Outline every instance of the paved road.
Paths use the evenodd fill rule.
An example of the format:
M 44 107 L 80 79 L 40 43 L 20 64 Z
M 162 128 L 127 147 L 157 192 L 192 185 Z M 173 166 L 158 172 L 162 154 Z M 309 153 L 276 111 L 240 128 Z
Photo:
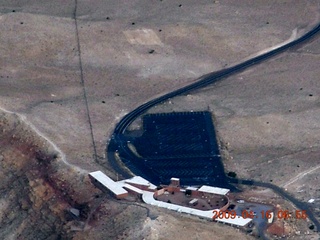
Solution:
M 231 183 L 247 185 L 263 187 L 272 189 L 275 192 L 294 204 L 297 208 L 301 210 L 305 210 L 307 214 L 309 219 L 313 222 L 318 232 L 320 231 L 320 223 L 311 209 L 309 204 L 298 200 L 288 193 L 288 192 L 281 188 L 277 186 L 270 183 L 261 182 L 252 180 L 239 179 L 235 179 L 229 178 L 229 182 Z
M 199 81 L 161 96 L 143 104 L 132 111 L 123 117 L 116 127 L 107 148 L 107 154 L 109 162 L 116 171 L 125 177 L 130 177 L 131 175 L 120 166 L 115 158 L 114 154 L 117 150 L 123 159 L 124 156 L 129 159 L 137 158 L 135 156 L 127 146 L 125 139 L 123 135 L 130 124 L 142 114 L 152 107 L 162 102 L 179 95 L 188 93 L 190 91 L 202 88 L 219 81 L 233 74 L 238 73 L 250 67 L 261 63 L 293 47 L 305 42 L 315 36 L 320 30 L 320 23 L 316 27 L 301 37 L 293 41 L 271 51 L 257 56 L 243 62 L 232 67 L 216 72 L 208 74 L 200 78 Z M 306 210 L 309 218 L 314 224 L 317 230 L 320 231 L 320 224 L 307 204 L 296 199 L 281 188 L 275 185 L 268 183 L 259 182 L 252 180 L 229 179 L 230 183 L 249 185 L 265 187 L 273 190 L 283 197 L 292 202 L 297 207 L 302 210 Z

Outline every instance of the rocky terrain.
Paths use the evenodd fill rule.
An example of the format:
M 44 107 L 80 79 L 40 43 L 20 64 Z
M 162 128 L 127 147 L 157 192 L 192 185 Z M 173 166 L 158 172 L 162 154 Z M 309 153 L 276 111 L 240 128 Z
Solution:
M 210 239 L 213 233 L 220 239 L 227 239 L 233 236 L 239 236 L 238 230 L 194 218 L 155 209 L 150 209 L 135 199 L 129 199 L 125 201 L 118 201 L 108 194 L 96 189 L 91 183 L 86 171 L 67 163 L 64 154 L 36 131 L 34 127 L 26 122 L 21 116 L 10 113 L 0 112 L 0 167 L 1 171 L 0 184 L 1 195 L 0 200 L 0 239 L 119 239 L 169 239 L 177 233 L 187 238 L 191 232 L 195 235 L 192 239 Z M 241 233 L 242 239 L 250 239 Z M 225 235 L 223 231 L 229 231 Z
M 86 209 L 88 209 L 88 202 L 96 190 L 91 185 L 86 178 L 86 173 L 76 167 L 68 165 L 64 162 L 64 156 L 47 141 L 37 134 L 31 126 L 26 124 L 20 117 L 14 114 L 1 112 L 0 119 L 0 138 L 1 188 L 1 228 L 0 235 L 2 239 L 53 239 L 66 238 L 70 229 L 67 224 L 68 217 L 70 208 L 74 207 L 82 210 L 79 219 L 86 219 Z M 82 184 L 83 188 L 77 190 Z

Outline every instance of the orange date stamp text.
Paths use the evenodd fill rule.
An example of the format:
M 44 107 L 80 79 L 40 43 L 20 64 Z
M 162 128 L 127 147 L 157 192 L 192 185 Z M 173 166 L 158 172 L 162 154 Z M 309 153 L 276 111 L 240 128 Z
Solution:
M 279 219 L 293 219 L 291 218 L 300 219 L 304 219 L 304 220 L 308 217 L 306 211 L 307 210 L 296 210 L 292 212 L 288 210 L 280 210 L 274 211 L 269 210 L 265 211 L 263 210 L 259 212 L 257 212 L 246 210 L 242 210 L 239 215 L 239 211 L 238 213 L 234 210 L 228 210 L 224 211 L 216 210 L 213 211 L 213 219 L 233 219 L 242 217 L 242 218 L 246 219 L 248 218 L 252 219 L 256 218 L 269 219 L 276 217 Z

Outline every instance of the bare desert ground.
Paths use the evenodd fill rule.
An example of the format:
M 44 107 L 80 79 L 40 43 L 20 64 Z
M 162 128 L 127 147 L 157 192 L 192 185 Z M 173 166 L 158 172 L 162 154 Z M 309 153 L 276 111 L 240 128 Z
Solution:
M 7 226 L 5 230 L 0 230 L 1 238 L 25 239 L 65 237 L 79 239 L 89 235 L 93 239 L 109 238 L 118 239 L 171 239 L 176 238 L 178 233 L 198 239 L 228 239 L 232 236 L 242 239 L 250 239 L 246 234 L 235 229 L 160 210 L 153 210 L 156 218 L 148 217 L 145 209 L 140 206 L 121 204 L 95 190 L 86 177 L 87 171 L 101 169 L 113 177 L 117 176 L 105 159 L 105 147 L 116 123 L 121 117 L 149 99 L 192 82 L 204 74 L 227 67 L 309 30 L 319 21 L 319 2 L 315 0 L 294 1 L 258 0 L 190 1 L 147 0 L 117 1 L 88 0 L 78 1 L 13 1 L 5 0 L 0 2 L 0 108 L 20 114 L 1 113 L 1 179 L 1 226 Z M 229 171 L 234 171 L 241 177 L 265 181 L 270 181 L 285 188 L 300 199 L 319 198 L 319 153 L 319 38 L 315 38 L 312 42 L 283 54 L 276 58 L 200 91 L 175 99 L 152 110 L 156 111 L 212 109 L 219 137 L 223 146 L 225 167 Z M 71 221 L 65 213 L 68 208 L 80 206 L 85 209 L 81 219 Z M 46 164 L 39 163 L 37 152 L 43 154 Z M 38 224 L 44 221 L 48 229 L 41 232 Z M 25 192 L 24 203 L 19 203 L 19 192 Z M 319 200 L 312 206 L 319 210 Z M 93 229 L 100 229 L 99 234 Z

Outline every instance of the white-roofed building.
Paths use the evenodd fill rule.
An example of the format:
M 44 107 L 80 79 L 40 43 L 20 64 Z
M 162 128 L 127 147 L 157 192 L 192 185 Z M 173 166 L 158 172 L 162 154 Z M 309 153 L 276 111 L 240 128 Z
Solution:
M 172 177 L 171 180 L 174 181 L 180 181 L 180 179 L 178 178 Z
M 130 179 L 128 179 L 124 180 L 124 182 L 131 185 L 139 188 L 143 190 L 146 190 L 153 191 L 157 189 L 157 186 L 156 186 L 145 179 L 139 176 L 135 176 Z
M 188 186 L 186 189 L 186 190 L 197 191 L 199 189 L 196 187 Z
M 223 196 L 230 192 L 230 190 L 225 188 L 214 187 L 210 186 L 203 185 L 203 186 L 198 189 L 199 192 L 210 193 L 212 194 L 223 195 Z
M 175 186 L 180 186 L 180 179 L 178 178 L 172 177 L 170 180 L 170 185 Z
M 237 215 L 234 219 L 230 218 L 217 218 L 213 219 L 214 215 L 214 211 L 225 211 L 229 204 L 228 194 L 230 190 L 229 189 L 207 186 L 205 185 L 199 188 L 188 186 L 185 190 L 177 186 L 170 186 L 157 190 L 156 186 L 140 176 L 136 176 L 129 179 L 123 180 L 116 182 L 100 171 L 90 172 L 89 176 L 93 183 L 100 189 L 110 191 L 119 199 L 127 197 L 129 193 L 131 194 L 135 194 L 141 197 L 144 202 L 151 205 L 169 209 L 179 212 L 198 216 L 202 218 L 211 219 L 220 222 L 238 226 L 244 226 L 253 220 L 249 218 L 247 219 Z M 181 192 L 185 192 L 190 190 L 192 195 L 198 196 L 202 197 L 200 200 L 198 198 L 194 198 L 188 202 L 189 207 L 156 200 L 154 197 L 158 198 L 161 194 L 172 194 Z M 199 201 L 203 201 L 203 197 L 206 202 L 208 197 L 203 193 L 222 195 L 223 197 L 219 196 L 219 200 L 222 204 L 219 209 L 204 210 L 196 209 L 195 206 Z M 180 180 L 177 178 L 170 179 L 175 183 Z
M 108 190 L 112 192 L 118 199 L 124 198 L 128 196 L 128 192 L 122 187 L 122 184 L 120 184 L 114 181 L 102 172 L 100 171 L 97 171 L 89 173 L 89 176 L 94 184 L 95 185 L 99 188 L 102 188 L 102 190 Z

